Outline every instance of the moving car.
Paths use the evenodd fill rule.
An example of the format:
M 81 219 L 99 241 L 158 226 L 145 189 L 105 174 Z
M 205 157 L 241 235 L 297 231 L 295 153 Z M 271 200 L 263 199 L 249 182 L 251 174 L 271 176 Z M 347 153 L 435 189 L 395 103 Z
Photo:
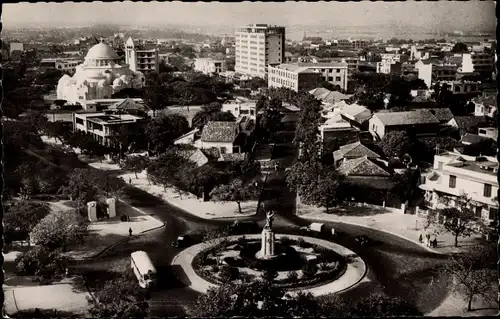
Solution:
M 181 248 L 189 247 L 190 246 L 198 243 L 199 241 L 191 235 L 183 235 L 181 236 L 180 236 L 175 240 L 171 243 L 172 247 Z
M 366 246 L 372 244 L 373 242 L 368 236 L 364 235 L 360 235 L 355 237 L 355 241 L 360 245 L 362 246 Z

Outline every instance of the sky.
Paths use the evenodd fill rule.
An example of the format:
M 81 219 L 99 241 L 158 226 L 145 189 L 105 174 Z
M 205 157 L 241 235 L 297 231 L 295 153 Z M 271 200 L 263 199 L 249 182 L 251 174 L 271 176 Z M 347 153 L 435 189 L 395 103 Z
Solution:
M 229 3 L 179 2 L 125 2 L 105 3 L 101 2 L 81 3 L 20 3 L 3 5 L 2 22 L 6 28 L 22 26 L 91 26 L 95 24 L 112 24 L 141 26 L 183 25 L 204 26 L 228 26 L 235 27 L 251 23 L 263 23 L 289 26 L 294 25 L 314 25 L 354 27 L 377 25 L 393 27 L 440 29 L 445 31 L 476 29 L 489 30 L 493 31 L 496 25 L 494 1 L 471 0 L 466 2 L 450 1 L 424 2 L 331 2 L 292 2 L 274 3 L 252 2 Z

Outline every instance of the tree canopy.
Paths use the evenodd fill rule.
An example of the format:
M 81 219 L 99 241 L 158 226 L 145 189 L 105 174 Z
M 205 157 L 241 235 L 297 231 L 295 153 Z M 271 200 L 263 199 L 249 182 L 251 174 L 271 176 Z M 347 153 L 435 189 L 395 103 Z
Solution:
M 189 131 L 189 124 L 186 118 L 183 116 L 175 114 L 171 114 L 167 115 L 161 115 L 153 119 L 146 128 L 146 134 L 150 143 L 150 148 L 154 153 L 159 154 L 167 150 L 168 147 L 172 145 L 174 140 Z
M 39 202 L 19 201 L 15 201 L 10 205 L 5 205 L 3 218 L 4 228 L 4 236 L 6 241 L 13 240 L 18 237 L 26 237 L 38 223 L 41 220 L 50 213 L 50 207 L 45 203 Z
M 58 211 L 50 214 L 43 218 L 32 230 L 30 234 L 30 238 L 35 244 L 44 246 L 51 250 L 62 248 L 64 252 L 67 247 L 73 244 L 81 244 L 87 235 L 88 231 L 88 222 L 75 211 Z
M 200 111 L 195 114 L 192 120 L 192 127 L 202 129 L 208 121 L 234 121 L 236 120 L 233 114 L 229 112 L 222 112 L 222 104 L 218 102 L 214 102 L 206 105 L 203 105 Z
M 253 183 L 245 183 L 240 179 L 236 179 L 225 185 L 221 185 L 214 189 L 210 194 L 213 199 L 217 201 L 235 201 L 238 205 L 238 210 L 240 214 L 242 213 L 241 206 L 241 202 L 252 200 L 257 200 L 260 193 L 260 188 Z
M 401 157 L 406 154 L 409 154 L 412 146 L 412 142 L 409 135 L 406 131 L 391 131 L 384 135 L 383 139 L 377 144 L 380 148 L 387 157 Z

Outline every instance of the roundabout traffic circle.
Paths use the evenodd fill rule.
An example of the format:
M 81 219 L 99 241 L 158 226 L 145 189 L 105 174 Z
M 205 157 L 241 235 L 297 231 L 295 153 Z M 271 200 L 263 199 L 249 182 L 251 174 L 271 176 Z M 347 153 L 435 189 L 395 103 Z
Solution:
M 342 292 L 355 286 L 363 279 L 366 273 L 366 266 L 363 260 L 355 253 L 347 248 L 332 242 L 316 238 L 298 235 L 280 234 L 275 235 L 277 243 L 276 247 L 277 257 L 270 260 L 262 260 L 255 257 L 260 247 L 261 234 L 249 234 L 215 239 L 192 246 L 180 252 L 171 262 L 173 274 L 182 282 L 190 288 L 201 293 L 205 293 L 211 288 L 215 288 L 225 281 L 251 282 L 262 277 L 266 269 L 274 268 L 275 272 L 273 283 L 278 286 L 290 292 L 302 291 L 316 296 Z M 314 263 L 315 271 L 308 271 L 310 263 Z M 219 246 L 217 255 L 212 252 Z

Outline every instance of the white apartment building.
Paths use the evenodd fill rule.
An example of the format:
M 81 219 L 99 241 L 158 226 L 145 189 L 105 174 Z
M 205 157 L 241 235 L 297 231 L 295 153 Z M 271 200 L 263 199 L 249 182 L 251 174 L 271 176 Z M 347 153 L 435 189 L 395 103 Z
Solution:
M 285 27 L 271 26 L 264 24 L 255 24 L 238 28 L 235 34 L 235 71 L 242 74 L 256 77 L 267 78 L 267 69 L 268 65 L 278 65 L 284 62 L 285 58 Z
M 445 84 L 449 85 L 450 91 L 454 94 L 480 94 L 482 87 L 482 86 L 481 82 L 475 81 L 463 81 L 458 80 L 454 81 L 441 81 L 439 82 L 441 86 Z
M 316 87 L 321 79 L 346 90 L 348 81 L 348 68 L 347 64 L 337 63 L 298 63 L 294 64 L 282 64 L 278 66 L 269 68 L 268 87 L 286 87 L 295 91 L 312 89 Z
M 495 58 L 494 54 L 473 52 L 474 53 L 466 53 L 462 55 L 462 63 L 461 72 L 466 73 L 476 72 L 490 75 L 494 72 L 495 68 Z
M 141 48 L 135 45 L 133 39 L 129 37 L 125 44 L 125 60 L 131 70 L 135 72 L 139 71 L 143 73 L 154 71 L 158 72 L 159 68 L 159 52 L 157 48 L 147 49 Z
M 196 60 L 195 58 L 194 70 L 199 71 L 205 74 L 208 74 L 219 73 L 227 71 L 227 67 L 226 62 L 225 60 L 218 60 L 210 58 L 197 58 Z
M 256 107 L 257 101 L 244 98 L 245 97 L 238 97 L 234 99 L 224 102 L 222 106 L 222 112 L 228 112 L 232 113 L 235 117 L 237 119 L 241 117 L 246 116 L 254 120 L 256 119 Z
M 96 113 L 73 113 L 73 130 L 83 132 L 91 136 L 102 145 L 109 146 L 116 144 L 115 137 L 116 131 L 120 126 L 125 125 L 129 126 L 131 134 L 138 131 L 144 120 L 144 118 L 129 114 L 108 114 L 104 112 L 100 112 Z
M 466 195 L 471 199 L 473 207 L 471 207 L 477 216 L 482 218 L 487 221 L 494 221 L 498 216 L 498 197 L 497 199 L 498 185 L 497 175 L 499 163 L 495 157 L 473 157 L 451 152 L 444 152 L 434 156 L 434 163 L 432 171 L 425 176 L 424 181 L 419 187 L 425 191 L 425 197 L 429 205 L 433 208 L 442 208 L 446 206 L 452 206 L 456 205 L 455 200 L 458 196 Z

